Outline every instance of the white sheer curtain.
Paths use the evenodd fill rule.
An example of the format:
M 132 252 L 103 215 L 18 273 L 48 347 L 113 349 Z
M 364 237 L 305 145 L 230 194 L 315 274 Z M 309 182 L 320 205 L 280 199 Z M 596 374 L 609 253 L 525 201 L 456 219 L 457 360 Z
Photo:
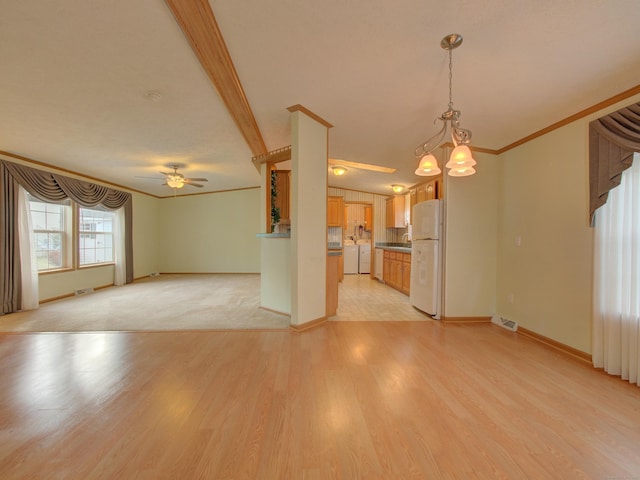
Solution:
M 126 284 L 126 280 L 125 235 L 125 217 L 124 206 L 114 212 L 114 260 L 115 264 L 114 273 L 114 285 L 118 286 Z
M 623 172 L 621 184 L 609 192 L 607 203 L 597 210 L 595 219 L 593 341 L 593 362 L 595 367 L 601 368 L 613 375 L 617 375 L 630 382 L 640 385 L 640 188 L 640 154 L 635 154 L 632 166 Z
M 27 192 L 24 188 L 19 187 L 18 210 L 18 229 L 20 256 L 21 282 L 22 291 L 21 306 L 21 310 L 30 310 L 39 308 L 39 295 L 38 272 L 35 248 L 35 242 L 33 233 L 29 203 Z

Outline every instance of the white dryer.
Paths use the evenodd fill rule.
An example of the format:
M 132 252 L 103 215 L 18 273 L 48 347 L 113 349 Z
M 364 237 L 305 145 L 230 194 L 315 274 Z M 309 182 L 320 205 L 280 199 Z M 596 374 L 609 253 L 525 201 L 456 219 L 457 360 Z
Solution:
M 344 253 L 343 251 L 344 259 L 344 274 L 357 274 L 359 266 L 359 245 L 344 245 Z
M 358 272 L 361 274 L 366 274 L 370 273 L 371 265 L 371 243 L 361 243 L 357 246 L 359 246 L 359 265 Z

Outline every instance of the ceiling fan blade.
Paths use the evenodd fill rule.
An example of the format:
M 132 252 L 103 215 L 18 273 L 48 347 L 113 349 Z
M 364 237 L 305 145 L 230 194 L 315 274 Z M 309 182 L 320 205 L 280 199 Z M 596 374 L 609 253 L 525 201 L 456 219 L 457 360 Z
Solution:
M 204 178 L 185 178 L 184 181 L 187 182 L 195 181 L 202 182 L 208 182 L 208 179 Z
M 163 179 L 160 177 L 156 177 L 138 176 L 133 177 L 135 178 L 144 179 L 161 180 Z
M 185 185 L 194 186 L 192 187 L 202 188 L 203 186 L 204 185 L 193 183 L 185 182 Z

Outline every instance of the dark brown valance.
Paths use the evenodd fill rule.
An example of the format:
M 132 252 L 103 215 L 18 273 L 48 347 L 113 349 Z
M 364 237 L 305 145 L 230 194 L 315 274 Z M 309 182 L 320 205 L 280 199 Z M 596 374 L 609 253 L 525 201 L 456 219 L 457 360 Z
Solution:
M 1 306 L 0 315 L 20 310 L 21 286 L 20 259 L 18 232 L 18 190 L 20 185 L 39 200 L 57 203 L 69 198 L 80 205 L 88 208 L 100 205 L 112 210 L 124 207 L 125 219 L 125 283 L 133 282 L 132 200 L 132 194 L 122 191 L 84 181 L 6 161 L 0 159 L 0 300 Z
M 640 152 L 640 103 L 636 103 L 589 123 L 589 147 L 590 219 L 592 223 L 594 213 L 598 208 L 606 203 L 609 191 L 619 185 L 621 181 L 622 172 L 632 165 L 634 152 Z

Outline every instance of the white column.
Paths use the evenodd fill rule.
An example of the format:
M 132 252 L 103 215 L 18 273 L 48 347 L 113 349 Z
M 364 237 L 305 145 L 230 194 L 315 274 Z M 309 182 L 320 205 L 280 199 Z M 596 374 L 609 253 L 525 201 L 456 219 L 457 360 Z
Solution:
M 292 168 L 291 177 L 291 218 L 292 222 L 291 235 L 291 325 L 301 325 L 326 319 L 326 303 L 327 211 L 328 128 L 332 126 L 299 105 L 288 108 L 291 113 Z

